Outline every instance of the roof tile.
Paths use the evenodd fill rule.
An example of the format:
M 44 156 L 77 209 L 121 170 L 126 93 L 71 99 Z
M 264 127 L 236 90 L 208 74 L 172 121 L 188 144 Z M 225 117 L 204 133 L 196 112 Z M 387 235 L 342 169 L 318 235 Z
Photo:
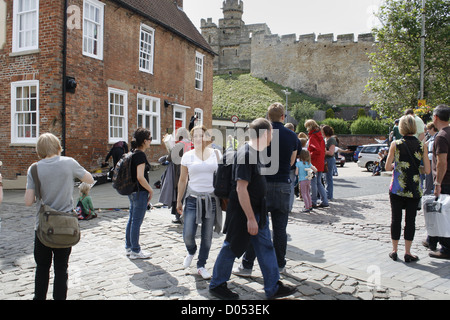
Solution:
M 112 0 L 117 3 L 148 18 L 154 22 L 161 25 L 171 31 L 177 34 L 210 53 L 214 54 L 213 50 L 197 29 L 183 10 L 179 9 L 175 1 L 173 0 Z

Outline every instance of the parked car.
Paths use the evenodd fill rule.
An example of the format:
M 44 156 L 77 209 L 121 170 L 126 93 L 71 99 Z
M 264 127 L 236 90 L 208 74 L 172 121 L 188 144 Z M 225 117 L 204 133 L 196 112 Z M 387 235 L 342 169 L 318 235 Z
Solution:
M 359 154 L 362 148 L 363 148 L 362 144 L 361 146 L 357 146 L 354 152 L 353 157 L 353 161 L 356 162 L 358 161 Z
M 335 153 L 336 165 L 337 166 L 343 167 L 346 161 L 345 156 L 338 154 L 340 153 Z
M 373 172 L 373 171 L 375 167 L 375 162 L 379 162 L 379 152 L 384 148 L 388 148 L 387 144 L 371 144 L 369 145 L 364 145 L 360 152 L 358 156 L 358 163 L 357 161 L 358 166 L 362 168 L 366 168 L 368 172 Z

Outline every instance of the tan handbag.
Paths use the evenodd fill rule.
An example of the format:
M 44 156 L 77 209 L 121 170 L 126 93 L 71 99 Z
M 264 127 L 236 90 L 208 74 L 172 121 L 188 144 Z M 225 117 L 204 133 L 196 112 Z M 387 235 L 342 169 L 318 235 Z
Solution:
M 80 228 L 78 222 L 78 218 L 76 212 L 62 212 L 54 209 L 49 206 L 42 203 L 40 208 L 38 222 L 38 228 L 36 232 L 38 239 L 46 246 L 52 248 L 66 248 L 71 247 L 78 243 L 80 239 Z M 41 199 L 39 178 L 37 172 L 37 162 L 31 166 L 31 171 L 35 185 L 35 191 L 36 199 Z

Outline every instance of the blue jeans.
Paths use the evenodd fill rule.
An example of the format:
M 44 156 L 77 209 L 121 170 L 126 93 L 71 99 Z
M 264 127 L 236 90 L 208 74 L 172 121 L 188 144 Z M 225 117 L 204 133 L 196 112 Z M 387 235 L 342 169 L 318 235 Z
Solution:
M 318 198 L 317 196 L 319 192 L 319 194 L 323 205 L 328 205 L 328 200 L 326 191 L 322 183 L 322 176 L 323 172 L 317 172 L 314 177 L 311 181 L 311 194 L 312 204 L 317 206 L 317 202 Z
M 276 253 L 277 263 L 279 268 L 284 268 L 286 264 L 285 255 L 286 255 L 287 239 L 287 235 L 286 231 L 289 213 L 289 202 L 291 190 L 291 183 L 271 182 L 267 182 L 267 188 L 268 192 L 266 196 L 266 201 L 267 209 L 271 214 L 273 233 L 273 245 Z M 243 258 L 243 266 L 247 269 L 252 269 L 256 254 L 251 245 L 250 245 Z
M 145 189 L 144 191 L 135 192 L 128 196 L 130 201 L 129 219 L 126 227 L 125 246 L 126 249 L 130 249 L 137 254 L 141 249 L 139 244 L 140 228 L 144 219 L 147 208 L 148 197 L 149 195 Z
M 294 169 L 290 171 L 291 186 L 291 190 L 289 204 L 289 212 L 293 211 L 292 210 L 295 196 L 295 192 L 294 191 L 296 183 L 298 183 L 297 178 L 295 174 L 296 169 Z
M 327 190 L 327 196 L 328 200 L 334 199 L 333 198 L 333 175 L 336 170 L 337 170 L 336 165 L 336 160 L 334 156 L 333 157 L 329 157 L 325 158 L 325 160 L 328 164 L 328 171 L 326 174 L 327 187 L 326 192 Z
M 197 246 L 195 240 L 196 233 L 198 225 L 196 223 L 197 207 L 196 203 L 197 199 L 190 196 L 185 199 L 184 218 L 183 238 L 188 252 L 190 255 L 194 255 L 197 250 Z M 214 217 L 209 219 L 205 219 L 205 205 L 203 204 L 202 220 L 201 227 L 201 237 L 200 248 L 197 265 L 197 268 L 205 267 L 211 246 L 214 226 Z M 215 214 L 216 207 L 215 200 L 213 199 L 212 209 Z
M 272 244 L 268 221 L 267 219 L 266 225 L 258 231 L 258 235 L 250 237 L 251 244 L 256 254 L 264 279 L 264 288 L 267 298 L 272 297 L 278 289 L 277 283 L 279 279 L 279 273 L 274 248 Z M 214 265 L 213 275 L 210 284 L 210 290 L 228 281 L 230 278 L 234 261 L 236 257 L 227 241 L 224 241 L 223 245 Z M 259 221 L 259 216 L 257 215 L 257 221 Z

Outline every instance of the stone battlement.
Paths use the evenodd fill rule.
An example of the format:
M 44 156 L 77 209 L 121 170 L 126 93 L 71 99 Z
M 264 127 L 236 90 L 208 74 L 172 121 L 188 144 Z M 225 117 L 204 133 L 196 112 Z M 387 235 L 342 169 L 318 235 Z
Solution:
M 333 43 L 353 43 L 364 42 L 365 44 L 369 42 L 375 43 L 375 39 L 373 34 L 369 33 L 359 34 L 356 39 L 354 33 L 348 34 L 337 35 L 336 41 L 333 33 L 327 34 L 319 34 L 317 37 L 315 33 L 299 35 L 298 40 L 296 34 L 289 34 L 285 35 L 271 34 L 258 33 L 253 36 L 254 40 L 261 42 L 262 41 L 268 44 L 275 44 L 279 43 L 286 44 L 307 43 L 326 43 L 324 42 Z
M 217 28 L 217 24 L 212 21 L 212 18 L 207 18 L 207 20 L 203 19 L 201 19 L 201 28 L 209 28 L 213 27 Z
M 315 35 L 316 33 L 296 35 L 295 33 L 282 35 L 272 34 L 268 25 L 264 23 L 246 25 L 242 19 L 244 4 L 243 0 L 224 0 L 223 7 L 224 18 L 219 20 L 219 25 L 215 24 L 211 18 L 201 20 L 201 28 L 203 36 L 217 54 L 213 63 L 213 69 L 216 74 L 224 74 L 230 72 L 250 72 L 253 76 L 272 81 L 284 86 L 324 99 L 331 104 L 366 105 L 370 103 L 371 98 L 365 91 L 371 68 L 368 55 L 376 49 L 376 43 L 374 35 L 370 33 L 356 35 L 352 33 L 335 35 L 332 33 Z

